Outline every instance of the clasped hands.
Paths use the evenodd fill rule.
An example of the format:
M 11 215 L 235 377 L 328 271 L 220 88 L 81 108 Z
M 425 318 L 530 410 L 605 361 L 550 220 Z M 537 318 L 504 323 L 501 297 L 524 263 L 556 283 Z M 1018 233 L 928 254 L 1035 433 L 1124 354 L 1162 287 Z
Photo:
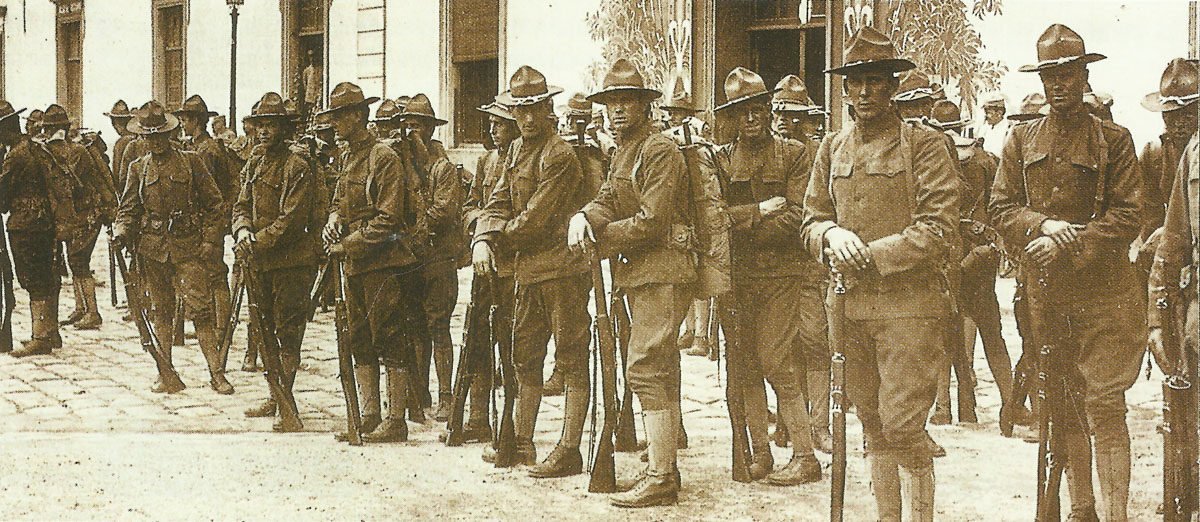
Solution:
M 1066 250 L 1077 255 L 1081 249 L 1079 234 L 1086 226 L 1053 219 L 1048 219 L 1042 222 L 1040 229 L 1041 236 L 1029 242 L 1025 249 L 1025 253 L 1040 267 L 1047 267 L 1057 260 Z

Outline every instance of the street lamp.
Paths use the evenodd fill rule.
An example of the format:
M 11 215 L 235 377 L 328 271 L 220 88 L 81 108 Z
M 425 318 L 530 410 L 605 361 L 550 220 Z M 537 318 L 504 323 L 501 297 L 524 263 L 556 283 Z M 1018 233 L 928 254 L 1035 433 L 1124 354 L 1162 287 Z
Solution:
M 229 124 L 236 134 L 237 125 L 236 114 L 236 90 L 237 60 L 237 24 L 240 6 L 244 5 L 244 0 L 225 0 L 229 9 L 231 18 L 231 42 L 230 55 Z

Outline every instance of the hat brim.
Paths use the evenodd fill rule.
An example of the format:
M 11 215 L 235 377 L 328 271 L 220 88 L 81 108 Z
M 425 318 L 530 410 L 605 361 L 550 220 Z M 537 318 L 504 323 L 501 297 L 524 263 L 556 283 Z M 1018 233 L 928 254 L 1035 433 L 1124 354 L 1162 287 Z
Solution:
M 690 105 L 686 105 L 675 103 L 668 102 L 668 103 L 661 105 L 660 107 L 665 110 L 671 110 L 686 111 L 692 113 L 700 112 L 699 110 Z
M 514 116 L 509 112 L 497 107 L 493 104 L 489 104 L 481 107 L 476 108 L 477 111 L 509 121 L 516 121 Z
M 0 117 L 0 121 L 3 121 L 11 117 L 18 116 L 22 114 L 27 108 L 22 108 L 18 110 Z
M 781 89 L 772 88 L 760 93 L 756 93 L 740 97 L 729 101 L 715 108 L 714 111 L 721 111 L 743 103 L 751 101 L 760 98 L 772 96 Z
M 934 120 L 928 120 L 926 123 L 930 126 L 942 131 L 951 130 L 955 130 L 963 128 L 967 126 L 969 122 L 961 119 L 960 120 L 947 122 L 941 122 Z
M 165 122 L 163 126 L 154 128 L 145 128 L 140 125 L 136 118 L 130 121 L 127 125 L 127 130 L 136 134 L 143 135 L 149 135 L 165 133 L 173 131 L 179 127 L 180 123 L 179 119 L 173 114 L 169 113 L 165 113 Z
M 448 121 L 432 116 L 426 114 L 416 113 L 400 113 L 393 118 L 401 120 L 406 119 L 424 119 L 433 122 L 435 126 L 441 126 L 447 124 Z
M 615 86 L 601 90 L 586 97 L 587 100 L 598 104 L 606 105 L 606 100 L 619 93 L 635 93 L 646 101 L 651 101 L 659 99 L 663 94 L 659 91 L 652 89 L 630 86 Z
M 880 70 L 894 74 L 916 68 L 915 62 L 902 58 L 888 58 L 890 59 L 855 62 L 823 71 L 828 74 L 846 75 L 857 72 L 868 71 L 876 71 Z
M 932 89 L 928 89 L 929 92 L 925 92 L 925 88 L 919 88 L 898 93 L 892 96 L 892 100 L 896 102 L 915 102 L 927 99 L 934 100 L 934 92 Z
M 1083 55 L 1055 60 L 1049 60 L 1022 66 L 1017 70 L 1020 72 L 1038 72 L 1080 62 L 1086 65 L 1106 59 L 1106 56 L 1098 53 L 1088 53 Z
M 184 110 L 176 110 L 171 112 L 176 115 L 189 114 L 200 114 L 204 115 L 209 118 L 219 115 L 219 113 L 212 111 L 206 111 Z
M 963 147 L 974 146 L 977 141 L 975 138 L 971 138 L 962 136 L 954 132 L 951 136 L 953 142 L 956 147 Z
M 521 106 L 527 106 L 536 104 L 551 98 L 563 92 L 562 88 L 554 86 L 547 86 L 548 92 L 536 95 L 523 97 L 515 97 L 511 94 L 511 90 L 506 91 L 496 96 L 494 101 L 510 107 Z
M 333 107 L 316 112 L 314 116 L 320 116 L 333 113 L 339 111 L 360 107 L 368 107 L 381 99 L 378 97 L 373 96 L 365 98 L 363 101 L 337 107 Z
M 785 101 L 773 100 L 771 104 L 773 112 L 795 112 L 812 113 L 813 110 L 820 110 L 822 107 L 793 101 Z
M 130 119 L 134 117 L 132 113 L 119 114 L 115 114 L 108 112 L 102 113 L 111 119 Z
M 1163 101 L 1160 92 L 1153 92 L 1144 96 L 1140 103 L 1142 107 L 1152 112 L 1170 112 L 1194 105 L 1200 98 L 1189 101 L 1185 103 L 1175 100 Z
M 243 122 L 250 122 L 271 119 L 278 119 L 285 120 L 291 123 L 295 123 L 300 120 L 300 116 L 293 114 L 280 114 L 276 113 L 274 114 L 269 114 L 249 115 L 242 118 Z
M 1038 113 L 1028 114 L 1030 113 L 1018 113 L 1014 114 L 1009 114 L 1006 118 L 1011 121 L 1017 121 L 1019 122 L 1028 121 L 1045 117 L 1045 115 Z

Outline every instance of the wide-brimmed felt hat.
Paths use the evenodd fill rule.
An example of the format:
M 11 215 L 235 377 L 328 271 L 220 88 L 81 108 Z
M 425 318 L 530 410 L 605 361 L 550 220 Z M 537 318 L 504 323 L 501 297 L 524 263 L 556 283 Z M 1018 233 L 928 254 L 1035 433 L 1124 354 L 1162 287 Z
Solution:
M 727 76 L 724 85 L 724 90 L 727 102 L 715 108 L 714 111 L 721 111 L 745 102 L 773 95 L 777 90 L 767 88 L 761 76 L 754 72 L 740 66 L 734 68 Z
M 185 100 L 180 107 L 171 112 L 177 115 L 182 114 L 199 114 L 211 118 L 219 113 L 208 110 L 206 103 L 200 95 L 192 95 Z
M 772 110 L 776 112 L 803 112 L 808 113 L 815 109 L 821 109 L 813 103 L 802 79 L 795 75 L 787 75 L 780 80 L 775 87 L 775 93 L 772 98 Z
M 178 118 L 166 110 L 161 103 L 151 100 L 134 111 L 134 118 L 128 123 L 127 128 L 130 132 L 141 135 L 150 135 L 170 132 L 178 128 L 180 123 Z
M 287 104 L 280 94 L 273 92 L 267 92 L 254 104 L 251 110 L 251 114 L 243 118 L 243 121 L 256 121 L 273 118 L 278 119 L 282 119 L 294 122 L 298 115 L 288 110 Z
M 968 121 L 962 117 L 960 107 L 955 103 L 948 100 L 938 100 L 933 106 L 931 110 L 931 115 L 927 123 L 931 126 L 942 131 L 960 129 L 968 124 Z
M 1045 115 L 1041 112 L 1046 106 L 1046 97 L 1041 93 L 1035 93 L 1030 94 L 1023 98 L 1017 113 L 1007 115 L 1007 119 L 1015 121 L 1025 121 L 1039 118 Z
M 105 112 L 104 115 L 111 118 L 118 119 L 132 118 L 133 116 L 127 104 L 124 100 L 119 99 L 114 104 L 112 108 L 109 112 Z
M 408 95 L 403 95 L 396 98 L 395 101 L 396 105 L 402 112 L 407 105 L 411 101 L 412 97 Z
M 44 111 L 37 109 L 31 110 L 26 118 L 28 122 L 31 122 L 40 125 L 43 119 Z
M 510 79 L 509 90 L 502 93 L 496 97 L 496 101 L 509 107 L 534 105 L 563 92 L 562 88 L 548 85 L 545 76 L 539 71 L 527 65 L 523 65 L 514 72 Z
M 329 98 L 329 107 L 317 113 L 318 116 L 331 113 L 342 110 L 360 107 L 366 107 L 380 99 L 377 97 L 365 97 L 361 88 L 350 82 L 342 82 L 335 86 L 331 92 Z
M 411 100 L 397 117 L 401 119 L 407 119 L 418 118 L 427 120 L 433 122 L 435 126 L 446 125 L 447 121 L 436 117 L 430 100 L 425 94 L 421 93 L 413 96 Z
M 477 110 L 489 115 L 495 116 L 506 120 L 515 122 L 516 120 L 509 108 L 496 102 L 494 102 L 477 108 Z
M 612 64 L 604 77 L 601 90 L 587 96 L 587 100 L 597 103 L 604 104 L 604 100 L 613 94 L 621 92 L 633 93 L 647 101 L 658 99 L 662 95 L 660 91 L 646 87 L 643 75 L 632 62 L 624 58 L 620 58 Z
M 1178 110 L 1188 106 L 1200 99 L 1200 70 L 1195 61 L 1176 58 L 1169 62 L 1161 77 L 1159 91 L 1147 94 L 1141 101 L 1142 106 L 1148 110 L 1155 112 L 1168 112 Z
M 376 122 L 389 121 L 401 114 L 402 108 L 398 106 L 394 100 L 388 99 L 384 99 L 376 108 L 374 117 L 371 120 Z
M 569 118 L 591 118 L 593 110 L 593 102 L 591 101 L 581 93 L 574 93 L 567 103 L 565 112 L 565 116 Z
M 0 100 L 0 122 L 11 117 L 17 116 L 24 112 L 26 109 L 24 108 L 17 110 L 6 100 Z
M 69 126 L 71 123 L 65 108 L 57 104 L 52 104 L 44 111 L 41 122 L 42 126 Z
M 692 98 L 685 85 L 684 79 L 680 74 L 674 77 L 671 94 L 668 100 L 661 104 L 661 108 L 668 110 L 677 110 L 693 112 L 697 112 Z
M 843 65 L 826 70 L 825 73 L 844 75 L 857 71 L 866 70 L 880 70 L 891 73 L 902 72 L 917 67 L 912 61 L 898 57 L 895 47 L 889 38 L 870 26 L 865 26 L 852 36 L 843 55 Z
M 899 102 L 910 102 L 933 98 L 934 89 L 927 75 L 918 69 L 911 69 L 903 73 L 900 77 L 899 84 L 896 94 L 893 95 L 892 100 Z
M 1037 63 L 1021 66 L 1018 70 L 1022 72 L 1037 72 L 1077 62 L 1085 64 L 1096 62 L 1107 58 L 1101 54 L 1087 52 L 1082 37 L 1073 30 L 1063 24 L 1052 24 L 1040 36 L 1037 43 Z
M 1003 94 L 997 92 L 989 94 L 985 97 L 982 105 L 984 109 L 991 108 L 1007 109 L 1006 100 Z

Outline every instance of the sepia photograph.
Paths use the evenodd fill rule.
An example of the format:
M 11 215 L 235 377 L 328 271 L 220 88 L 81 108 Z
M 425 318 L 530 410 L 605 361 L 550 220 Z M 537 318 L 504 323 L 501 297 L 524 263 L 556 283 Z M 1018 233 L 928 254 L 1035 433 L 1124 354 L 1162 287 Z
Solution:
M 1200 522 L 1200 6 L 1198 0 L 0 0 L 0 521 L 170 521 L 595 520 Z

